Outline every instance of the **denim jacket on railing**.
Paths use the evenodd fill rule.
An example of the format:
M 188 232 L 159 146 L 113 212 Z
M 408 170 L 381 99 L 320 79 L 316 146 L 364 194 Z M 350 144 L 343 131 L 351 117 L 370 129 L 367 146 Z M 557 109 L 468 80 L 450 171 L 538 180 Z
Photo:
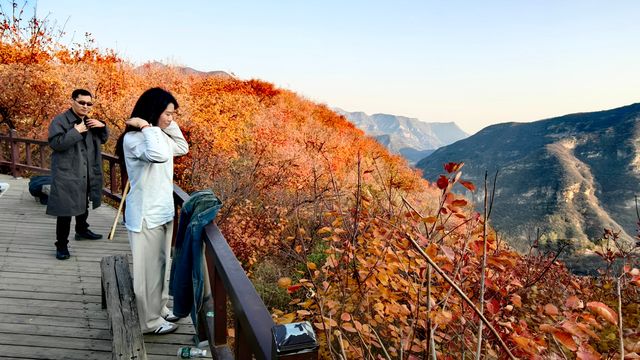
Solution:
M 179 317 L 186 317 L 190 312 L 194 325 L 197 330 L 197 312 L 202 307 L 204 283 L 203 242 L 205 238 L 203 234 L 205 226 L 212 222 L 223 204 L 211 190 L 203 190 L 192 193 L 189 200 L 183 204 L 180 214 L 179 223 L 171 269 L 170 292 L 173 297 L 173 313 Z

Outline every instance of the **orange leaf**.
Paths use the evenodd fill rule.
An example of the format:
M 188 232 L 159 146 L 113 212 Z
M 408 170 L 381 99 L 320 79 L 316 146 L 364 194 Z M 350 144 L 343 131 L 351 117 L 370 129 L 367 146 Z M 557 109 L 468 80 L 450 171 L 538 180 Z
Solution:
M 587 337 L 588 335 L 574 322 L 569 320 L 564 322 L 561 327 L 571 334 L 580 337 Z
M 526 352 L 533 355 L 537 353 L 537 348 L 535 342 L 531 339 L 513 334 L 511 337 L 513 341 L 516 345 L 517 347 Z
M 467 205 L 467 201 L 463 199 L 457 199 L 459 200 L 454 200 L 451 205 L 457 207 L 461 207 Z
M 590 302 L 586 304 L 589 310 L 602 317 L 607 321 L 615 325 L 618 325 L 618 320 L 617 313 L 603 303 L 599 302 Z
M 582 344 L 579 349 L 576 353 L 576 358 L 579 360 L 599 360 L 602 358 L 600 354 L 594 349 L 590 346 L 588 345 Z
M 541 324 L 539 327 L 540 331 L 553 334 L 554 333 L 557 331 L 557 328 L 551 325 L 547 324 Z
M 290 285 L 292 281 L 290 278 L 286 277 L 283 277 L 279 279 L 277 283 L 280 288 L 286 288 Z
M 572 351 L 577 351 L 578 348 L 576 343 L 573 339 L 572 335 L 570 333 L 560 330 L 559 330 L 554 333 L 553 334 L 554 338 L 563 345 Z
M 346 322 L 342 324 L 341 327 L 346 331 L 353 333 L 357 332 L 356 328 L 354 328 L 352 324 L 348 322 Z
M 572 295 L 565 301 L 565 306 L 571 309 L 576 309 L 585 307 L 584 306 L 584 302 L 577 297 L 578 296 Z
M 522 305 L 521 298 L 519 295 L 515 294 L 513 294 L 510 299 L 511 299 L 512 304 L 518 308 L 520 308 Z
M 588 324 L 581 323 L 577 323 L 577 325 L 582 331 L 590 336 L 595 339 L 599 341 L 600 339 L 598 335 L 594 332 Z
M 557 316 L 559 313 L 557 307 L 552 304 L 548 304 L 544 306 L 544 310 L 547 315 L 553 316 Z
M 429 216 L 422 219 L 422 220 L 427 223 L 429 223 L 431 224 L 436 222 L 437 218 L 436 216 Z
M 349 313 L 343 312 L 341 315 L 341 320 L 345 321 L 346 322 L 351 320 L 351 317 Z

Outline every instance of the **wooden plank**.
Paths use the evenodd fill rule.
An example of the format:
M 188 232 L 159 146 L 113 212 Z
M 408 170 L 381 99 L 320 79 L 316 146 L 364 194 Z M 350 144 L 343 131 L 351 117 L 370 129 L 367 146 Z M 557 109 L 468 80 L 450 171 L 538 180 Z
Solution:
M 132 281 L 127 260 L 122 256 L 110 256 L 102 259 L 101 263 L 103 298 L 106 304 L 112 337 L 112 345 L 113 359 L 147 359 L 144 341 L 140 327 Z
M 91 329 L 83 328 L 63 327 L 32 324 L 10 324 L 0 323 L 0 333 L 8 333 L 29 335 L 31 334 L 47 336 L 72 337 L 81 338 L 101 339 L 104 340 L 111 341 L 111 337 L 110 332 L 106 329 Z
M 65 261 L 55 260 L 55 217 L 45 215 L 45 208 L 28 193 L 28 179 L 18 179 L 0 174 L 0 181 L 10 183 L 11 189 L 0 199 L 0 359 L 108 359 L 112 357 L 111 346 L 111 335 L 106 311 L 101 310 L 101 280 L 100 259 L 106 255 L 126 254 L 130 265 L 130 248 L 125 227 L 118 225 L 115 241 L 77 241 L 73 239 L 74 233 L 72 224 L 69 245 L 72 257 Z M 179 320 L 180 327 L 175 333 L 159 336 L 143 335 L 149 359 L 175 359 L 177 349 L 182 346 L 193 346 L 192 338 L 195 332 L 189 318 Z M 93 231 L 104 235 L 108 233 L 116 210 L 104 204 L 100 208 L 90 211 L 89 222 Z
M 84 294 L 80 295 L 76 295 L 65 293 L 48 293 L 29 291 L 25 291 L 13 289 L 0 289 L 0 297 L 6 298 L 27 299 L 33 299 L 46 300 L 55 302 L 62 301 L 77 302 L 100 303 L 100 295 L 88 295 Z
M 64 301 L 53 301 L 50 299 L 33 299 L 2 297 L 0 295 L 0 307 L 7 306 L 22 306 L 26 308 L 36 307 L 62 309 L 80 309 L 103 312 L 103 311 L 99 303 L 71 301 L 66 300 Z
M 2 322 L 6 324 L 29 324 L 66 327 L 96 329 L 108 329 L 108 322 L 105 320 L 92 319 L 66 318 L 62 316 L 36 316 L 25 314 L 1 314 L 2 316 Z
M 111 353 L 109 352 L 92 351 L 73 349 L 64 349 L 40 347 L 13 345 L 0 345 L 0 352 L 3 356 L 12 357 L 23 359 L 56 359 L 79 360 L 85 360 L 89 359 L 98 360 L 104 360 L 111 359 Z
M 3 333 L 0 337 L 0 345 L 17 345 L 35 347 L 46 347 L 52 349 L 80 349 L 94 351 L 107 352 L 111 350 L 110 340 L 92 339 L 81 337 L 71 337 L 49 336 L 30 334 L 21 334 Z
M 84 319 L 88 318 L 97 319 L 107 319 L 107 315 L 101 310 L 91 310 L 83 309 L 65 308 L 64 310 L 52 311 L 51 307 L 33 306 L 28 307 L 16 305 L 4 305 L 2 308 L 2 313 L 7 314 L 25 314 L 35 316 L 45 316 L 56 315 L 71 319 L 72 318 L 79 318 Z

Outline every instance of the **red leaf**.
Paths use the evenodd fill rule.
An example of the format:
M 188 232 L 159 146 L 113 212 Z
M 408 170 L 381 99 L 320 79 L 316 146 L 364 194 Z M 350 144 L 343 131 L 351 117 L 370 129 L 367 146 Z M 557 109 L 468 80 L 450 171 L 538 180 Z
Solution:
M 466 181 L 462 180 L 459 180 L 459 183 L 466 188 L 471 191 L 475 191 L 475 185 L 471 182 Z
M 486 305 L 487 310 L 490 314 L 494 315 L 499 312 L 500 308 L 499 302 L 495 299 L 491 299 L 493 300 L 488 301 Z
M 287 288 L 287 292 L 290 294 L 298 290 L 302 285 L 301 284 L 298 284 L 290 286 Z
M 447 177 L 443 175 L 442 174 L 438 180 L 437 179 L 437 184 L 438 188 L 443 190 L 446 189 L 449 183 L 449 181 Z
M 455 172 L 457 170 L 461 167 L 461 164 L 453 162 L 449 162 L 449 163 L 444 164 L 444 169 L 449 173 Z

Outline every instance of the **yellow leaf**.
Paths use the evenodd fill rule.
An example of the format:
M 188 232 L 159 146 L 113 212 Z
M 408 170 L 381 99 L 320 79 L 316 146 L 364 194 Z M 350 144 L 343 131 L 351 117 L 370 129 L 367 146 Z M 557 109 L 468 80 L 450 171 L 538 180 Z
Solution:
M 313 262 L 307 262 L 307 266 L 309 270 L 316 270 L 317 268 L 316 264 Z
M 320 229 L 316 232 L 319 234 L 329 233 L 331 232 L 331 228 L 329 227 L 324 227 Z
M 289 278 L 287 277 L 283 277 L 279 279 L 277 283 L 280 288 L 286 289 L 292 282 L 293 281 Z

